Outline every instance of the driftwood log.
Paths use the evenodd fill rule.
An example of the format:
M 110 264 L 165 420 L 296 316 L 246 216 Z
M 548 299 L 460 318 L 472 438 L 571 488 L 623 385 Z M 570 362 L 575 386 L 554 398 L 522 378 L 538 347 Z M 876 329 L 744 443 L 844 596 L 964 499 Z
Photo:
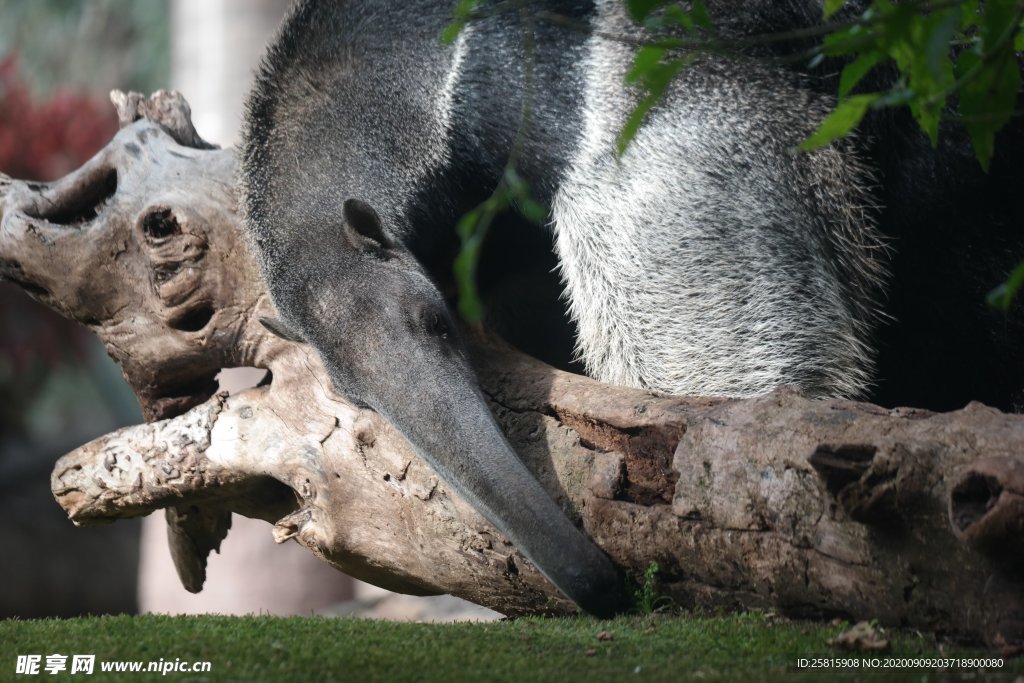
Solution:
M 104 523 L 166 508 L 172 554 L 185 587 L 201 589 L 207 556 L 228 532 L 231 511 L 268 521 L 278 541 L 294 539 L 337 568 L 372 583 L 411 594 L 451 593 L 509 614 L 570 612 L 572 608 L 535 569 L 442 481 L 376 413 L 355 407 L 333 391 L 314 352 L 269 335 L 256 319 L 275 313 L 239 227 L 232 151 L 211 148 L 195 134 L 183 99 L 165 92 L 148 99 L 115 93 L 123 128 L 106 149 L 75 173 L 49 185 L 0 178 L 0 274 L 46 304 L 90 327 L 100 337 L 139 399 L 148 423 L 109 434 L 61 458 L 52 474 L 52 492 L 76 524 Z M 658 589 L 682 606 L 770 609 L 797 616 L 867 618 L 975 639 L 1014 641 L 1024 636 L 1024 419 L 975 404 L 947 415 L 843 401 L 810 401 L 785 388 L 755 400 L 661 397 L 556 371 L 479 334 L 470 339 L 476 366 L 495 413 L 521 457 L 566 509 L 626 572 L 636 577 L 655 561 L 661 567 Z M 262 385 L 230 397 L 217 393 L 216 372 L 235 365 L 267 368 L 271 374 Z

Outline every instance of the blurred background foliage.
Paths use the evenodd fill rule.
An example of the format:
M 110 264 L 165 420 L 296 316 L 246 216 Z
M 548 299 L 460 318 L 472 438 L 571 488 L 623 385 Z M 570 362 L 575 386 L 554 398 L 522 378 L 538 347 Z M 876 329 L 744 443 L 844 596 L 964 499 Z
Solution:
M 34 96 L 45 100 L 58 90 L 68 89 L 105 95 L 112 88 L 146 91 L 167 86 L 170 66 L 170 37 L 167 0 L 155 0 L 0 0 L 0 54 L 17 53 Z
M 149 92 L 168 84 L 170 62 L 168 9 L 166 0 L 97 0 L 88 3 L 77 0 L 0 0 L 0 147 L 0 172 L 22 179 L 50 181 L 72 171 L 100 149 L 117 130 L 116 117 L 106 95 L 114 87 Z M 50 312 L 9 285 L 0 285 L 0 470 L 15 440 L 58 446 L 97 436 L 111 427 L 138 419 L 138 408 L 97 340 L 81 327 Z
M 48 483 L 54 461 L 64 452 L 124 424 L 142 421 L 138 404 L 98 340 L 78 324 L 62 319 L 9 284 L 0 283 L 0 515 L 7 521 L 0 535 L 5 551 L 0 567 L 0 617 L 135 611 L 139 527 L 75 530 L 53 502 Z M 151 91 L 168 85 L 170 58 L 168 8 L 166 0 L 0 0 L 0 172 L 23 180 L 50 181 L 72 171 L 103 147 L 117 130 L 116 115 L 107 95 L 112 88 Z

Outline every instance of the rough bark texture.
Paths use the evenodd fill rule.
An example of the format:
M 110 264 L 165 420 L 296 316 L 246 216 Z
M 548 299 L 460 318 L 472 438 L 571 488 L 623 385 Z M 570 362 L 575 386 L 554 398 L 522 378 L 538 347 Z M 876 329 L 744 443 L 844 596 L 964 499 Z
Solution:
M 341 570 L 381 586 L 414 594 L 452 593 L 510 614 L 572 610 L 538 572 L 421 461 L 397 433 L 372 411 L 357 409 L 333 391 L 314 352 L 271 336 L 256 320 L 274 313 L 241 233 L 235 202 L 233 154 L 203 144 L 188 121 L 187 105 L 175 95 L 160 92 L 151 99 L 117 95 L 123 128 L 107 149 L 74 174 L 49 186 L 0 179 L 0 275 L 96 332 L 122 367 L 150 422 L 93 441 L 59 460 L 52 476 L 52 490 L 75 524 L 103 523 L 167 508 L 171 548 L 184 585 L 201 589 L 207 555 L 228 532 L 230 510 L 268 521 L 278 541 L 294 539 Z M 985 640 L 1024 638 L 1024 420 L 977 404 L 946 415 L 838 401 L 811 401 L 786 388 L 754 400 L 660 397 L 558 372 L 481 335 L 470 340 L 481 382 L 511 442 L 538 478 L 618 564 L 637 577 L 655 560 L 661 568 L 659 589 L 683 606 L 774 609 L 793 616 L 866 618 Z M 214 375 L 221 366 L 267 367 L 273 381 L 235 396 L 215 394 Z

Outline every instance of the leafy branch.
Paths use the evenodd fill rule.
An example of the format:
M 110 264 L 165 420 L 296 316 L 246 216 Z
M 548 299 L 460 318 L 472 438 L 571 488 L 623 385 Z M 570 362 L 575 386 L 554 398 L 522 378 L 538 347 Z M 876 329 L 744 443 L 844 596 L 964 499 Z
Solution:
M 891 4 L 888 0 L 876 0 L 862 15 L 864 22 L 826 37 L 822 49 L 825 56 L 854 57 L 841 71 L 838 106 L 802 146 L 804 150 L 814 150 L 851 131 L 870 109 L 907 105 L 918 124 L 936 146 L 942 118 L 954 119 L 966 128 L 979 162 L 987 171 L 993 155 L 995 135 L 1013 116 L 1021 84 L 1020 66 L 1013 46 L 1021 41 L 1021 21 L 1024 16 L 1024 3 L 1019 0 L 990 0 L 986 3 L 964 0 L 939 10 L 923 11 L 920 3 Z M 893 63 L 899 76 L 887 90 L 855 95 L 850 93 L 873 69 Z M 956 96 L 956 110 L 949 107 L 950 100 Z
M 483 245 L 496 217 L 510 208 L 515 208 L 526 219 L 536 223 L 545 221 L 549 212 L 532 197 L 529 185 L 517 172 L 518 159 L 521 154 L 526 128 L 532 116 L 534 89 L 533 67 L 535 58 L 533 17 L 527 12 L 524 0 L 512 0 L 511 5 L 519 12 L 523 35 L 524 54 L 523 75 L 524 91 L 519 124 L 510 154 L 498 184 L 487 199 L 461 217 L 456 227 L 461 244 L 460 251 L 452 265 L 459 297 L 458 309 L 461 316 L 467 323 L 478 324 L 483 319 L 484 309 L 477 285 L 477 270 Z M 449 43 L 454 42 L 462 30 L 472 20 L 481 18 L 480 0 L 459 0 L 452 23 L 445 29 L 441 40 Z M 497 3 L 487 9 L 491 12 L 503 11 L 511 3 Z
M 548 211 L 531 196 L 529 185 L 517 174 L 514 158 L 506 166 L 499 184 L 489 197 L 476 207 L 461 217 L 456 227 L 461 243 L 461 249 L 454 262 L 454 273 L 459 294 L 458 309 L 461 316 L 468 323 L 475 324 L 483 320 L 484 310 L 477 286 L 476 274 L 482 248 L 494 220 L 499 215 L 510 208 L 515 208 L 527 219 L 537 223 L 545 221 Z

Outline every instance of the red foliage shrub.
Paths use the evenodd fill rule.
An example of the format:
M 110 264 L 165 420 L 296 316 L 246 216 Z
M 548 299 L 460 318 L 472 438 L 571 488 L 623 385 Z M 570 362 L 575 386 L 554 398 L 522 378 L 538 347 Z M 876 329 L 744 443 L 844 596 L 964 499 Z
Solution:
M 42 181 L 55 179 L 78 167 L 105 145 L 117 130 L 117 119 L 111 104 L 100 97 L 60 89 L 46 102 L 34 102 L 27 86 L 18 74 L 16 53 L 0 59 L 0 171 L 16 178 Z
M 28 87 L 18 74 L 16 56 L 12 54 L 0 60 L 0 172 L 21 179 L 41 181 L 53 180 L 77 168 L 103 147 L 117 130 L 117 119 L 112 104 L 97 96 L 61 90 L 44 102 L 34 102 Z M 59 365 L 84 363 L 88 333 L 74 322 L 62 318 L 30 300 L 10 285 L 2 284 L 0 288 L 0 434 L 19 431 L 23 423 L 23 411 L 45 383 L 50 372 Z

